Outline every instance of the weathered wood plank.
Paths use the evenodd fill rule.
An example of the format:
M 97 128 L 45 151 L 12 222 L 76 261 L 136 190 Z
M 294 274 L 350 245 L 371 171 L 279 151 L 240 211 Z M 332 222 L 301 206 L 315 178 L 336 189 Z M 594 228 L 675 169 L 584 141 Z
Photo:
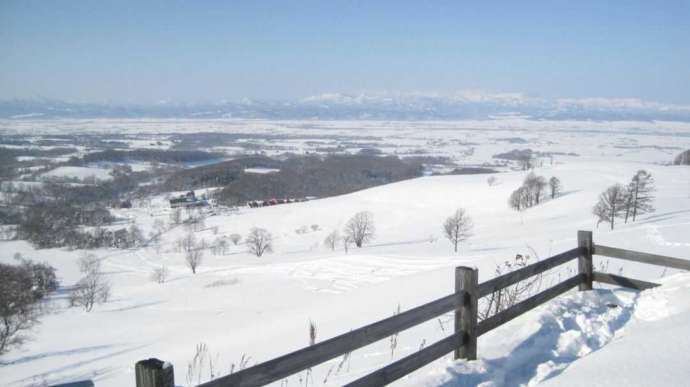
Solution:
M 478 297 L 483 297 L 488 295 L 495 291 L 512 285 L 533 276 L 544 272 L 548 270 L 568 262 L 580 256 L 583 252 L 582 248 L 577 247 L 541 261 L 512 272 L 503 275 L 478 285 Z
M 592 257 L 593 249 L 593 237 L 591 231 L 578 231 L 577 236 L 578 246 L 583 250 L 581 255 L 578 258 L 578 270 L 580 274 L 584 275 L 584 279 L 579 286 L 579 290 L 582 291 L 592 290 L 593 280 L 593 261 Z
M 594 280 L 595 281 L 612 285 L 616 285 L 639 290 L 644 290 L 656 287 L 661 285 L 655 283 L 634 279 L 629 278 L 612 274 L 599 272 L 593 272 Z
M 683 270 L 690 270 L 690 260 L 686 260 L 677 258 L 647 253 L 617 248 L 601 245 L 594 245 L 594 254 L 604 256 L 654 265 L 663 266 Z
M 462 306 L 455 311 L 455 334 L 465 334 L 464 344 L 460 347 L 456 348 L 454 355 L 455 359 L 461 359 L 476 360 L 477 350 L 477 337 L 476 333 L 478 306 L 477 288 L 478 282 L 478 270 L 474 268 L 464 267 L 457 267 L 455 273 L 455 288 L 456 294 L 465 294 Z
M 417 352 L 407 356 L 393 363 L 370 374 L 356 380 L 346 385 L 348 387 L 383 386 L 390 383 L 448 354 L 457 348 L 464 345 L 463 340 L 464 335 L 461 331 L 439 341 Z
M 50 387 L 93 387 L 96 385 L 90 380 L 87 380 L 83 381 L 79 381 L 61 384 L 47 386 Z
M 477 329 L 477 335 L 480 336 L 498 327 L 540 305 L 560 295 L 577 286 L 583 281 L 584 277 L 582 274 L 579 274 L 566 280 L 555 286 L 539 293 L 491 317 L 479 322 Z
M 229 375 L 210 381 L 198 387 L 225 387 L 256 386 L 267 384 L 284 378 L 288 376 L 382 339 L 389 336 L 456 309 L 462 305 L 464 294 L 452 294 L 423 305 L 330 339 L 276 358 Z

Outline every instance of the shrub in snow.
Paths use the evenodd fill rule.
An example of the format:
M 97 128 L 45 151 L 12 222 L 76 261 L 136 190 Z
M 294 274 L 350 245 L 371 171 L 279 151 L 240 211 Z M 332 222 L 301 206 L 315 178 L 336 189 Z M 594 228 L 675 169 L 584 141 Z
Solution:
M 345 227 L 344 232 L 347 241 L 355 244 L 359 248 L 374 239 L 375 235 L 375 229 L 372 212 L 364 211 L 356 214 L 348 221 Z
M 207 288 L 211 288 L 227 286 L 235 285 L 235 284 L 239 283 L 239 280 L 235 278 L 230 278 L 232 279 L 225 279 L 217 280 L 208 284 L 203 287 Z
M 245 244 L 247 245 L 249 252 L 257 256 L 257 257 L 261 257 L 263 254 L 272 252 L 273 248 L 272 243 L 272 237 L 271 233 L 264 229 L 255 227 L 251 229 L 248 235 L 245 240 Z
M 169 271 L 166 266 L 160 266 L 162 267 L 154 268 L 152 273 L 151 278 L 153 281 L 161 284 L 166 282 L 169 274 Z
M 542 272 L 516 284 L 496 291 L 481 300 L 478 310 L 478 316 L 479 320 L 484 320 L 500 312 L 509 308 L 536 293 L 540 291 L 542 283 Z M 495 273 L 495 277 L 520 269 L 533 263 L 529 255 L 524 256 L 518 253 L 512 261 L 509 260 L 496 266 Z
M 234 245 L 239 245 L 237 244 L 241 241 L 241 237 L 242 238 L 240 234 L 238 234 L 234 233 L 236 234 L 231 234 L 229 237 L 231 241 Z

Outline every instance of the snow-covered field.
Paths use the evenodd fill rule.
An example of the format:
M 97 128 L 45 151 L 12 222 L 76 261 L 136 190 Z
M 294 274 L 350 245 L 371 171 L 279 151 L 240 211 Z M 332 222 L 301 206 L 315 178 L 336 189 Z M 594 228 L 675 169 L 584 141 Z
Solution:
M 425 141 L 429 153 L 451 154 L 467 147 L 463 142 L 474 142 L 471 162 L 491 161 L 491 154 L 527 147 L 544 152 L 574 152 L 580 156 L 559 155 L 534 171 L 541 176 L 559 176 L 565 190 L 560 197 L 519 213 L 507 208 L 508 195 L 521 184 L 525 171 L 499 173 L 497 185 L 487 185 L 487 175 L 428 176 L 336 197 L 210 216 L 196 236 L 211 241 L 219 235 L 247 234 L 251 227 L 264 227 L 274 234 L 274 253 L 258 258 L 247 253 L 242 242 L 223 256 L 206 255 L 197 275 L 192 275 L 174 244 L 186 232 L 180 226 L 163 233 L 160 253 L 152 246 L 130 250 L 97 250 L 112 285 L 112 300 L 89 313 L 66 306 L 67 288 L 79 279 L 76 261 L 84 252 L 60 249 L 34 250 L 24 241 L 1 242 L 0 261 L 10 263 L 15 252 L 56 266 L 64 289 L 53 296 L 52 312 L 43 317 L 30 342 L 0 359 L 0 385 L 19 386 L 93 379 L 99 387 L 133 385 L 135 361 L 155 356 L 174 364 L 178 386 L 210 379 L 212 361 L 214 375 L 224 375 L 248 357 L 249 366 L 309 344 L 309 321 L 315 324 L 319 341 L 437 298 L 453 291 L 453 267 L 464 265 L 479 267 L 480 282 L 492 277 L 496 265 L 519 254 L 538 254 L 541 259 L 576 246 L 576 230 L 593 230 L 596 243 L 690 259 L 690 168 L 664 165 L 678 149 L 690 148 L 690 130 L 682 124 L 561 122 L 534 122 L 531 127 L 491 122 L 485 131 L 471 127 L 482 123 L 463 123 L 453 130 L 451 123 L 382 123 L 378 133 L 371 122 L 355 127 L 355 123 L 290 122 L 275 130 L 309 132 L 315 125 L 314 135 L 337 132 L 365 136 L 379 135 L 388 142 Z M 690 369 L 683 366 L 688 350 L 690 276 L 667 269 L 595 257 L 595 265 L 630 277 L 664 282 L 664 286 L 640 294 L 624 290 L 599 289 L 588 294 L 568 294 L 480 338 L 478 362 L 452 362 L 449 355 L 400 381 L 400 385 L 508 386 L 546 381 L 552 385 L 619 385 L 624 372 L 641 374 L 636 385 L 654 385 L 640 364 L 669 370 L 659 382 L 664 385 L 683 385 L 690 376 Z M 354 352 L 341 368 L 339 358 L 313 369 L 310 385 L 341 385 L 450 334 L 453 325 L 450 314 L 401 333 L 393 352 L 387 339 Z M 627 183 L 638 169 L 650 170 L 656 181 L 656 212 L 610 230 L 604 223 L 597 228 L 591 210 L 600 192 L 615 182 Z M 373 212 L 377 239 L 361 249 L 329 251 L 322 242 L 333 229 L 340 229 L 358 211 Z M 442 221 L 460 206 L 474 219 L 474 234 L 455 255 L 441 232 Z M 164 197 L 155 197 L 150 206 L 116 210 L 116 215 L 132 220 L 148 234 L 156 219 L 169 220 Z M 202 370 L 187 370 L 198 343 L 206 343 L 209 352 Z M 168 282 L 160 285 L 148 279 L 153 269 L 165 264 L 171 272 Z M 289 378 L 288 385 L 306 385 L 306 372 Z M 495 138 L 526 137 L 527 144 L 513 144 Z M 546 284 L 558 281 L 558 272 L 545 280 Z M 165 125 L 157 121 L 155 131 L 164 132 Z M 280 127 L 280 123 L 264 123 L 265 127 Z

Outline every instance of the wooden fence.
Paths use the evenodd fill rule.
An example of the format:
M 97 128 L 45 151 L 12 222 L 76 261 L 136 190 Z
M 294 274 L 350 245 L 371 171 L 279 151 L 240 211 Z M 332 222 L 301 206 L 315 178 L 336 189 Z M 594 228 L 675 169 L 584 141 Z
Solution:
M 449 312 L 455 311 L 454 334 L 354 381 L 346 386 L 382 386 L 392 382 L 452 352 L 456 359 L 475 360 L 477 355 L 477 338 L 536 307 L 576 287 L 581 291 L 591 290 L 593 281 L 641 290 L 658 286 L 657 284 L 593 270 L 593 255 L 598 255 L 678 269 L 690 270 L 690 261 L 669 257 L 594 244 L 591 231 L 577 231 L 578 246 L 572 249 L 517 270 L 478 284 L 478 270 L 473 268 L 459 267 L 455 269 L 455 293 L 330 339 L 202 384 L 197 387 L 224 387 L 259 386 L 275 382 L 405 330 Z M 481 321 L 477 317 L 479 299 L 571 261 L 578 259 L 578 273 L 565 280 Z M 173 366 L 156 359 L 148 359 L 136 363 L 136 387 L 174 387 Z

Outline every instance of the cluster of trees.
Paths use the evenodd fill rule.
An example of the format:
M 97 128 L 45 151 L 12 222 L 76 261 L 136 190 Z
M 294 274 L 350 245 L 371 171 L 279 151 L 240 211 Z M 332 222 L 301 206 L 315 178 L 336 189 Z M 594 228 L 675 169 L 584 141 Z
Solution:
M 98 207 L 91 209 L 79 207 L 66 206 L 59 202 L 45 202 L 26 208 L 22 216 L 17 229 L 17 238 L 30 241 L 37 248 L 68 247 L 78 249 L 88 249 L 104 247 L 131 248 L 139 245 L 145 240 L 141 231 L 136 225 L 112 231 L 101 227 L 110 223 L 113 219 L 108 210 Z M 85 231 L 82 226 L 94 227 L 92 231 Z
M 141 246 L 145 241 L 144 235 L 137 225 L 133 224 L 128 228 L 121 228 L 113 231 L 108 229 L 100 228 L 96 228 L 91 231 L 87 231 L 71 230 L 67 235 L 63 245 L 75 249 L 115 248 L 124 249 L 128 249 Z
M 602 222 L 610 224 L 610 228 L 613 230 L 615 226 L 615 222 L 617 218 L 623 218 L 626 224 L 630 218 L 634 222 L 638 216 L 644 214 L 654 212 L 653 202 L 655 189 L 652 174 L 644 170 L 639 170 L 632 178 L 630 182 L 625 186 L 621 184 L 615 184 L 609 187 L 599 195 L 599 199 L 592 211 L 597 218 L 597 226 Z
M 508 202 L 510 207 L 518 211 L 540 204 L 547 195 L 553 200 L 562 191 L 562 185 L 560 181 L 557 177 L 552 177 L 548 180 L 542 176 L 538 176 L 531 171 L 524 180 L 522 185 L 516 190 L 511 193 Z
M 324 241 L 324 245 L 333 251 L 341 241 L 346 252 L 351 244 L 360 248 L 374 240 L 376 230 L 372 213 L 367 211 L 357 212 L 353 217 L 351 217 L 344 227 L 342 236 L 337 229 L 328 234 Z
M 0 355 L 6 352 L 11 348 L 23 344 L 27 338 L 24 333 L 32 328 L 37 322 L 42 312 L 41 301 L 50 293 L 58 289 L 59 284 L 56 277 L 54 268 L 48 265 L 24 259 L 18 253 L 14 258 L 20 261 L 18 265 L 0 264 Z
M 347 252 L 349 245 L 354 245 L 360 248 L 374 240 L 376 230 L 372 213 L 367 211 L 357 212 L 352 218 L 350 218 L 343 229 L 342 235 L 337 229 L 328 234 L 324 240 L 324 245 L 332 250 L 336 249 L 340 242 Z M 453 246 L 455 252 L 457 252 L 460 243 L 468 238 L 472 235 L 473 223 L 471 218 L 464 209 L 459 208 L 450 216 L 444 221 L 442 227 L 444 235 L 450 242 Z
M 280 169 L 283 162 L 262 156 L 253 156 L 251 157 L 245 157 L 213 164 L 187 169 L 177 171 L 168 176 L 159 188 L 165 191 L 176 191 L 196 189 L 202 187 L 223 186 L 237 180 L 243 175 L 246 168 L 264 167 Z
M 420 176 L 424 172 L 421 164 L 404 161 L 395 156 L 385 157 L 370 155 L 333 155 L 325 157 L 311 156 L 293 156 L 281 162 L 273 161 L 269 166 L 280 171 L 268 174 L 259 174 L 239 172 L 228 178 L 225 186 L 217 195 L 218 203 L 230 205 L 242 204 L 249 201 L 279 197 L 305 197 L 309 196 L 324 197 L 344 194 L 371 187 Z M 225 170 L 224 175 L 233 173 Z
M 224 154 L 203 151 L 191 150 L 180 150 L 146 149 L 122 150 L 110 149 L 84 155 L 81 159 L 73 158 L 69 162 L 74 165 L 80 165 L 97 162 L 118 162 L 141 161 L 164 163 L 179 163 L 203 161 L 222 158 Z

